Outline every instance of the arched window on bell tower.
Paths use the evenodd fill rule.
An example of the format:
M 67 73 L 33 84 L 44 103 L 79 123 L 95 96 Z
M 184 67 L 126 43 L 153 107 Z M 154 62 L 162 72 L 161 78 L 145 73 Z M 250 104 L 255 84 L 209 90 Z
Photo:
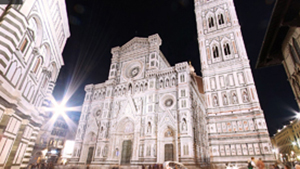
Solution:
M 229 43 L 226 43 L 224 44 L 223 45 L 224 54 L 226 55 L 230 55 L 231 53 L 231 52 L 230 48 Z
M 218 21 L 219 25 L 225 24 L 224 23 L 224 18 L 223 14 L 218 14 Z
M 212 48 L 213 54 L 213 58 L 218 58 L 219 56 L 219 51 L 218 46 L 213 46 Z
M 214 26 L 214 20 L 212 16 L 208 18 L 208 22 L 209 28 L 215 27 Z

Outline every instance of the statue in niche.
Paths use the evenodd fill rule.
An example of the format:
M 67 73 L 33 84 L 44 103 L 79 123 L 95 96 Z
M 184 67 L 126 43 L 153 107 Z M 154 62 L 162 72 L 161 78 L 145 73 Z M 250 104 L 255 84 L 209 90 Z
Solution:
M 151 133 L 151 124 L 152 123 L 148 122 L 147 131 L 147 133 Z
M 144 127 L 141 127 L 140 135 L 143 136 L 144 136 L 144 132 L 142 131 L 144 131 Z
M 171 85 L 174 86 L 175 84 L 175 78 L 172 78 L 172 82 Z
M 223 95 L 224 105 L 227 105 L 228 104 L 228 100 L 226 95 L 225 94 Z
M 182 131 L 187 131 L 187 127 L 186 120 L 187 119 L 183 118 L 182 127 Z
M 129 84 L 128 91 L 129 94 L 132 94 L 132 86 L 133 85 Z
M 172 137 L 173 135 L 173 134 L 170 128 L 168 128 L 168 129 L 165 133 L 165 137 Z
M 118 157 L 119 155 L 119 149 L 117 147 L 115 150 L 115 156 Z
M 237 102 L 237 97 L 235 93 L 233 93 L 233 98 L 232 96 L 233 100 L 233 103 L 236 104 Z
M 163 86 L 163 80 L 160 80 L 160 88 L 164 87 Z
M 248 95 L 245 90 L 243 93 L 243 100 L 244 102 L 248 102 L 249 100 Z
M 153 147 L 153 154 L 155 158 L 156 156 L 156 143 Z
M 147 146 L 147 156 L 151 156 L 151 146 Z
M 103 150 L 102 153 L 103 157 L 106 157 L 107 155 L 107 149 L 108 149 L 107 145 L 106 145 Z
M 214 105 L 214 106 L 218 106 L 218 101 L 216 96 L 215 95 L 213 99 Z
M 97 155 L 99 158 L 101 151 L 101 147 L 99 147 L 97 151 Z
M 144 156 L 144 145 L 142 143 L 139 147 L 139 156 L 142 157 Z
M 105 133 L 103 126 L 102 126 L 100 130 L 100 134 L 99 135 L 101 139 L 104 135 L 104 131 Z

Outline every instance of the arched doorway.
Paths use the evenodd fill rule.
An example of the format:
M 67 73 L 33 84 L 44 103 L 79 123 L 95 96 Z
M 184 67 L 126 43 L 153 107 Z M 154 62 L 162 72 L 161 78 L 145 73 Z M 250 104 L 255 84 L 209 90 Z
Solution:
M 92 158 L 93 160 L 94 148 L 96 140 L 96 134 L 94 132 L 90 132 L 87 136 L 85 142 L 87 145 L 88 150 L 86 158 L 86 164 L 91 164 Z
M 174 153 L 173 144 L 165 144 L 165 152 L 164 150 L 165 154 L 165 159 L 164 157 L 165 161 L 174 161 Z
M 122 144 L 122 151 L 121 160 L 121 164 L 130 164 L 130 161 L 132 153 L 132 144 L 131 140 L 124 140 Z
M 130 164 L 132 159 L 135 157 L 133 150 L 136 145 L 133 144 L 135 144 L 134 135 L 134 123 L 132 119 L 128 117 L 123 118 L 125 119 L 120 120 L 120 121 L 118 124 L 115 140 L 115 144 L 116 143 L 114 148 L 116 151 L 116 149 L 120 150 L 120 156 L 118 157 L 119 163 L 120 164 L 124 165 L 125 164 Z
M 91 164 L 92 159 L 94 150 L 94 147 L 89 147 L 89 149 L 86 163 L 89 164 Z

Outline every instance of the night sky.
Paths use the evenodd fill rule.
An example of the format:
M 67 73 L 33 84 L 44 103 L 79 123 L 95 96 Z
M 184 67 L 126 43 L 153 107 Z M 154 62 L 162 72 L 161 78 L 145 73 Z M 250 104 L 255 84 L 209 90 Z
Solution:
M 162 43 L 161 50 L 169 62 L 173 67 L 177 62 L 191 61 L 198 75 L 202 75 L 200 65 L 193 0 L 66 0 L 67 10 L 71 35 L 66 44 L 63 54 L 65 64 L 62 68 L 53 94 L 57 100 L 61 100 L 68 87 L 75 91 L 67 105 L 70 106 L 77 106 L 82 105 L 84 97 L 84 85 L 101 83 L 108 79 L 108 74 L 111 58 L 111 48 L 117 46 L 121 46 L 136 36 L 141 37 L 147 37 L 153 34 L 158 33 L 162 39 Z M 273 134 L 286 123 L 293 118 L 294 112 L 299 110 L 297 107 L 292 90 L 288 82 L 283 66 L 278 66 L 260 69 L 254 69 L 272 11 L 274 4 L 274 0 L 234 0 L 246 47 L 262 108 L 266 118 L 270 134 Z

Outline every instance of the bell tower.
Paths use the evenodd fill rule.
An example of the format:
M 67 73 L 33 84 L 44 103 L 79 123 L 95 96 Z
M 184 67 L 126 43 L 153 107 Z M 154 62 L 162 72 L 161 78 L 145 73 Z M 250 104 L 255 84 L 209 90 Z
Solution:
M 270 140 L 263 112 L 261 109 L 246 50 L 245 49 L 244 43 L 234 5 L 233 0 L 195 0 L 195 10 L 197 26 L 197 31 L 204 88 L 207 105 L 208 128 L 210 144 L 211 158 L 211 162 L 222 165 L 227 162 L 242 164 L 252 157 L 261 158 L 265 161 L 270 162 L 274 160 L 272 153 Z

